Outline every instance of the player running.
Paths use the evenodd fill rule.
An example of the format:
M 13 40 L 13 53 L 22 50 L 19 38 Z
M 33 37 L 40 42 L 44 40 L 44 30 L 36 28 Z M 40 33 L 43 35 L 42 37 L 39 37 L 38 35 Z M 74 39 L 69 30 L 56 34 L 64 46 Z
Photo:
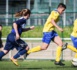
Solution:
M 56 57 L 55 64 L 58 65 L 66 65 L 60 61 L 61 54 L 62 50 L 63 43 L 61 39 L 58 35 L 56 31 L 55 30 L 55 26 L 59 31 L 63 32 L 63 29 L 61 28 L 56 24 L 59 20 L 59 16 L 63 13 L 66 8 L 66 5 L 62 3 L 60 3 L 57 8 L 57 9 L 52 11 L 47 20 L 45 24 L 43 29 L 43 33 L 42 46 L 37 46 L 31 49 L 27 52 L 29 54 L 33 52 L 41 51 L 42 50 L 46 50 L 48 47 L 51 41 L 51 40 L 58 45 L 56 53 Z
M 11 49 L 16 48 L 18 51 L 14 56 L 10 58 L 13 63 L 18 66 L 17 59 L 18 58 L 22 55 L 26 53 L 29 48 L 27 44 L 27 42 L 26 44 L 23 40 L 22 41 L 20 37 L 22 33 L 23 32 L 34 29 L 34 26 L 32 26 L 29 28 L 22 28 L 23 23 L 24 24 L 26 24 L 27 19 L 30 17 L 31 11 L 29 9 L 25 9 L 21 10 L 21 11 L 16 13 L 15 16 L 16 17 L 20 17 L 18 20 L 14 21 L 12 30 L 11 31 L 11 32 L 7 37 L 6 43 L 3 51 L 0 52 L 0 59 L 2 59 L 2 57 L 8 53 Z
M 74 22 L 74 25 L 73 30 L 71 34 L 71 39 L 73 43 L 74 46 L 72 46 L 67 43 L 66 42 L 65 50 L 67 48 L 75 52 L 76 52 L 75 56 L 73 57 L 77 59 L 77 18 Z

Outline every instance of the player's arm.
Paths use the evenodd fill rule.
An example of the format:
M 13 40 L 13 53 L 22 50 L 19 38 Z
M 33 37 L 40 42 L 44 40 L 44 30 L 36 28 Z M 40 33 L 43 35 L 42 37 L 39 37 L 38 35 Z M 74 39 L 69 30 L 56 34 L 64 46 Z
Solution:
M 51 24 L 53 24 L 58 30 L 63 31 L 63 29 L 58 26 L 55 21 L 55 20 L 59 18 L 59 13 L 56 11 L 52 11 L 50 15 L 51 19 Z
M 63 31 L 63 29 L 59 27 L 56 23 L 54 19 L 52 19 L 51 22 L 58 30 Z
M 36 27 L 32 26 L 28 28 L 23 28 L 22 30 L 23 32 L 27 31 L 32 30 Z
M 17 24 L 15 23 L 13 23 L 13 27 L 15 31 L 16 35 L 16 40 L 19 39 L 20 36 L 19 35 L 17 28 Z

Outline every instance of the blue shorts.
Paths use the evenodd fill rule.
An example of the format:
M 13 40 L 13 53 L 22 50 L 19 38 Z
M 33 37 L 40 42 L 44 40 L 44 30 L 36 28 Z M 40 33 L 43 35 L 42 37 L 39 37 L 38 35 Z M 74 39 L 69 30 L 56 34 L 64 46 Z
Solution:
M 51 40 L 55 39 L 53 38 L 59 35 L 54 31 L 50 31 L 52 32 L 45 32 L 43 33 L 43 37 L 42 42 L 44 42 L 48 44 L 50 44 Z
M 71 39 L 75 48 L 77 48 L 77 37 L 75 37 L 71 36 Z
M 6 43 L 4 49 L 4 50 L 8 50 L 8 51 L 14 48 L 17 48 L 15 49 L 20 50 L 26 48 L 27 44 L 22 40 L 21 39 L 15 40 L 15 35 L 16 34 L 10 33 L 7 37 Z M 25 44 L 25 46 L 23 47 L 19 44 Z

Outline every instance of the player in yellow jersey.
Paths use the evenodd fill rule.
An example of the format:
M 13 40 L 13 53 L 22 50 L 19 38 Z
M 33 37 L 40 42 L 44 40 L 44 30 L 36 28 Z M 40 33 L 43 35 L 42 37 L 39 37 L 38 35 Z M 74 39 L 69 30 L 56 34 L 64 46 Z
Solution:
M 56 53 L 56 57 L 55 64 L 58 65 L 66 65 L 64 64 L 60 61 L 60 58 L 62 50 L 63 43 L 61 39 L 58 35 L 54 29 L 55 27 L 60 31 L 62 32 L 64 30 L 61 28 L 56 24 L 59 20 L 59 16 L 63 13 L 66 8 L 66 7 L 67 6 L 62 3 L 60 3 L 57 8 L 57 9 L 52 11 L 49 16 L 45 24 L 43 29 L 43 33 L 42 46 L 37 46 L 31 49 L 27 52 L 29 54 L 33 52 L 41 51 L 42 50 L 46 50 L 48 47 L 51 41 L 51 40 L 58 45 Z
M 77 59 L 77 19 L 74 21 L 74 25 L 73 30 L 71 34 L 71 39 L 73 43 L 74 46 L 72 46 L 67 43 L 66 44 L 65 50 L 67 48 L 75 52 L 76 52 L 75 56 L 73 57 Z

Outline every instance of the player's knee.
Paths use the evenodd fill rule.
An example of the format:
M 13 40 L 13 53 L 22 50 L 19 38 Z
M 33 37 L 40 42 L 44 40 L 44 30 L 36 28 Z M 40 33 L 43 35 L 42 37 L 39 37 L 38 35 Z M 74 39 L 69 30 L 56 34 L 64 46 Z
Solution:
M 42 50 L 46 50 L 48 48 L 46 47 L 41 47 Z
M 63 43 L 61 43 L 58 45 L 62 47 L 63 45 Z

